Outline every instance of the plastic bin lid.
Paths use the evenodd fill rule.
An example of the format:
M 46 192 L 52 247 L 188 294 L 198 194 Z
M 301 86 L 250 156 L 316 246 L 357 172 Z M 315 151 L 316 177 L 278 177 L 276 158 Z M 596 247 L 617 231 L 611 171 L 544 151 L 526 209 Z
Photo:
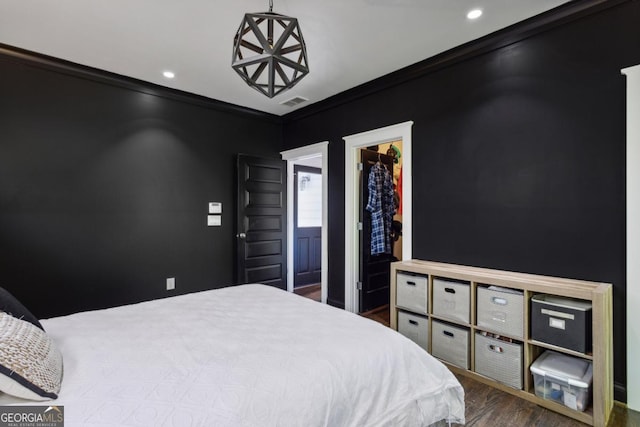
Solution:
M 593 375 L 592 364 L 590 361 L 547 350 L 539 357 L 535 361 L 529 369 L 535 374 L 545 376 L 549 375 L 559 379 L 564 379 L 571 385 L 583 388 L 588 388 L 591 383 Z
M 583 311 L 592 310 L 592 305 L 590 301 L 581 300 L 570 298 L 564 297 L 560 297 L 553 295 L 541 294 L 537 294 L 532 297 L 532 301 L 537 302 L 542 302 L 551 305 L 579 310 Z

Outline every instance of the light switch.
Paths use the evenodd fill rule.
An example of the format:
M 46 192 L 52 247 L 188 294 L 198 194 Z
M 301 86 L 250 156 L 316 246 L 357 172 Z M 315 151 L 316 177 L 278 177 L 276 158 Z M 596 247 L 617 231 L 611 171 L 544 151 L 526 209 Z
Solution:
M 207 225 L 210 226 L 221 226 L 221 215 L 208 215 L 207 218 Z
M 218 214 L 222 213 L 222 203 L 220 202 L 209 202 L 209 213 L 212 214 Z

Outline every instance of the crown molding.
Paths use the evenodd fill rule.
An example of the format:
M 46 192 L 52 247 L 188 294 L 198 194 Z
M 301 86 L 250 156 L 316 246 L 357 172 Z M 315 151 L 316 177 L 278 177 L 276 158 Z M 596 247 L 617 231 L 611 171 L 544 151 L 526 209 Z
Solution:
M 339 106 L 378 92 L 407 82 L 469 59 L 504 47 L 565 24 L 625 3 L 639 0 L 574 0 L 550 10 L 441 53 L 417 63 L 393 72 L 305 107 L 282 116 L 285 123 L 301 119 Z
M 279 116 L 194 94 L 170 88 L 84 65 L 0 43 L 0 57 L 19 62 L 26 65 L 74 77 L 93 81 L 175 101 L 182 102 L 227 113 L 264 120 L 278 124 L 282 124 L 282 118 Z

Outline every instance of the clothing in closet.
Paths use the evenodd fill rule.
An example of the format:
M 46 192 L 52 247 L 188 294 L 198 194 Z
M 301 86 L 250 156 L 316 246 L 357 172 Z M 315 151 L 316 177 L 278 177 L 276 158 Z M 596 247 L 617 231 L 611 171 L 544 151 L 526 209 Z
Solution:
M 403 181 L 402 179 L 403 175 L 402 171 L 402 167 L 400 167 L 400 171 L 398 180 L 397 181 L 396 192 L 397 190 L 399 200 L 399 204 L 397 210 L 397 214 L 402 214 L 402 203 L 403 187 L 402 183 Z
M 395 213 L 393 178 L 391 173 L 381 162 L 377 162 L 371 168 L 368 180 L 368 187 L 369 193 L 368 202 L 366 208 L 371 214 L 371 255 L 388 254 L 392 254 L 392 239 L 391 237 L 393 217 Z

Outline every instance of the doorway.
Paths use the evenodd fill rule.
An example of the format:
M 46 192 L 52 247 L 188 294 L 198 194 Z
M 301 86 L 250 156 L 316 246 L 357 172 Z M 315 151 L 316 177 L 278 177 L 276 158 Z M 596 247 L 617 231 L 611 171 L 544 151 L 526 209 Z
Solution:
M 393 260 L 391 231 L 393 213 L 395 212 L 395 199 L 393 191 L 392 173 L 393 169 L 393 158 L 378 151 L 378 145 L 360 150 L 360 161 L 361 176 L 359 182 L 359 258 L 358 262 L 359 270 L 359 313 L 368 312 L 389 304 L 390 288 L 390 264 Z
M 326 303 L 328 294 L 328 181 L 328 141 L 281 152 L 282 157 L 287 163 L 287 200 L 294 200 L 296 178 L 294 174 L 295 165 L 312 165 L 321 169 L 322 202 L 321 213 L 320 252 L 320 277 L 321 291 L 320 302 Z M 287 266 L 287 290 L 293 293 L 295 280 L 294 237 L 294 222 L 295 214 L 294 203 L 287 203 Z
M 409 260 L 412 256 L 412 211 L 411 202 L 412 188 L 411 133 L 413 122 L 409 121 L 403 123 L 344 137 L 345 145 L 345 310 L 357 313 L 361 312 L 360 307 L 358 283 L 360 279 L 359 262 L 359 191 L 360 173 L 358 167 L 360 148 L 377 145 L 401 140 L 403 149 L 403 197 L 401 202 L 403 218 L 402 260 Z
M 359 223 L 360 235 L 359 262 L 360 273 L 359 286 L 359 313 L 383 310 L 390 303 L 390 263 L 402 259 L 402 161 L 402 141 L 393 141 L 388 143 L 368 147 L 360 150 L 361 170 L 360 189 Z M 375 215 L 369 209 L 380 209 Z M 379 183 L 381 192 L 375 190 Z M 370 189 L 374 189 L 375 194 L 370 195 Z
M 321 158 L 312 158 L 302 164 L 294 164 L 294 197 L 293 201 L 294 209 L 294 266 L 294 288 L 296 292 L 303 287 L 317 287 L 318 295 L 320 290 L 321 270 L 322 190 L 322 179 Z

